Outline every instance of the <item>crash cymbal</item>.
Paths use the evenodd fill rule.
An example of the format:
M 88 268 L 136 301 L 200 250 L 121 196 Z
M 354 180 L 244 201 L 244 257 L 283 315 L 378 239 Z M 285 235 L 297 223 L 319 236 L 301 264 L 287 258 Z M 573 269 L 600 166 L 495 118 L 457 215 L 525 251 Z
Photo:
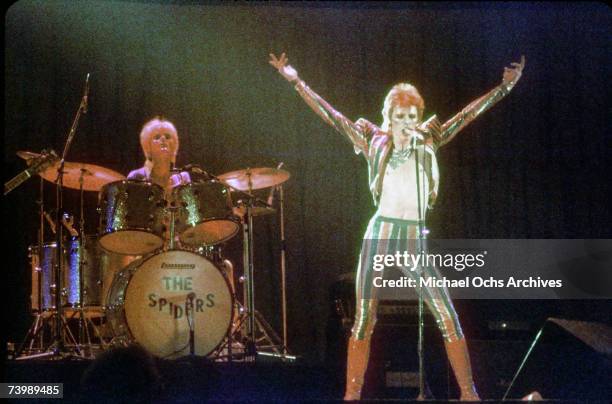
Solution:
M 219 179 L 223 181 L 230 186 L 242 191 L 255 190 L 272 187 L 281 184 L 290 178 L 290 173 L 281 169 L 264 167 L 262 168 L 251 168 L 229 172 L 219 176 Z
M 83 191 L 99 191 L 102 187 L 108 183 L 125 179 L 125 176 L 114 171 L 103 167 L 91 164 L 74 162 L 65 162 L 64 166 L 63 187 L 80 190 L 80 180 L 82 175 Z M 40 174 L 44 179 L 51 182 L 55 182 L 57 178 L 57 171 L 59 167 L 59 162 L 56 163 L 44 170 Z

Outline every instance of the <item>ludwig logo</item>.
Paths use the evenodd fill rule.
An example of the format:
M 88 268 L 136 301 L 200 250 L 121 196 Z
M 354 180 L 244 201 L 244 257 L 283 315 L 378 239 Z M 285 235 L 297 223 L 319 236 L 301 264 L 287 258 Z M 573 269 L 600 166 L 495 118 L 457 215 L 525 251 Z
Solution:
M 193 269 L 195 268 L 195 264 L 189 264 L 173 263 L 169 263 L 163 262 L 161 266 L 162 269 Z

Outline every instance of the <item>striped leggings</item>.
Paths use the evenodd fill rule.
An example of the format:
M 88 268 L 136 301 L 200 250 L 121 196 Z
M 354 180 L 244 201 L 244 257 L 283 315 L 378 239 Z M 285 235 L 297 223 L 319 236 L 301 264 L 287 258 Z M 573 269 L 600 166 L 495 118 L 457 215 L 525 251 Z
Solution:
M 373 266 L 374 254 L 394 254 L 398 251 L 402 254 L 405 250 L 410 254 L 418 254 L 418 221 L 396 219 L 375 215 L 370 221 L 364 237 L 356 277 L 356 303 L 355 320 L 352 332 L 353 339 L 361 340 L 373 333 L 376 320 L 378 300 L 377 295 L 378 288 L 374 287 L 373 279 L 380 274 L 374 271 Z M 459 321 L 447 289 L 438 287 L 422 287 L 423 299 L 434 316 L 444 339 L 449 342 L 463 338 L 463 336 Z M 432 266 L 425 266 L 421 276 L 426 277 L 434 276 L 440 278 L 438 270 Z M 411 271 L 407 270 L 402 273 L 415 280 L 419 285 L 419 271 Z

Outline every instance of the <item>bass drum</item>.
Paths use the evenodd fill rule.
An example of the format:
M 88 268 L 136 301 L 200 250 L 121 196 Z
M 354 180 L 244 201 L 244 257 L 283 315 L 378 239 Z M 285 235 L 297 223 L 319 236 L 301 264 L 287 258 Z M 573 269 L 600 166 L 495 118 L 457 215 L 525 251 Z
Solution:
M 233 298 L 228 281 L 216 265 L 207 259 L 195 253 L 181 250 L 172 250 L 149 256 L 133 262 L 118 273 L 112 283 L 107 301 L 106 315 L 114 337 L 113 342 L 124 346 L 134 342 L 138 343 L 151 353 L 162 358 L 174 358 L 189 355 L 190 316 L 188 312 L 190 305 L 190 297 L 193 304 L 193 319 L 195 354 L 199 356 L 206 356 L 216 350 L 229 333 L 233 316 Z

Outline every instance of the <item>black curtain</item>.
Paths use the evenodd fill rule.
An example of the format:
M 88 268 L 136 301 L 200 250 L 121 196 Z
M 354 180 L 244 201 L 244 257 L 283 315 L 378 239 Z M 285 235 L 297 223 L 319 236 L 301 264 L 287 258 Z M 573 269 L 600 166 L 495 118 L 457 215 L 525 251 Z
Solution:
M 302 79 L 351 120 L 363 117 L 380 125 L 382 100 L 394 82 L 409 81 L 418 87 L 426 102 L 426 117 L 434 113 L 444 120 L 500 82 L 504 67 L 526 55 L 524 75 L 510 95 L 468 127 L 452 143 L 440 150 L 441 184 L 437 207 L 428 217 L 432 238 L 610 238 L 610 104 L 609 100 L 611 13 L 603 4 L 476 3 L 321 3 L 211 5 L 192 2 L 155 3 L 108 1 L 20 1 L 8 10 L 5 21 L 5 182 L 26 167 L 16 151 L 52 148 L 60 154 L 82 95 L 86 73 L 91 73 L 89 112 L 82 117 L 67 160 L 97 164 L 125 174 L 143 163 L 138 136 L 142 123 L 160 113 L 174 122 L 180 135 L 179 165 L 195 163 L 216 174 L 249 167 L 275 167 L 281 161 L 292 176 L 284 185 L 287 256 L 289 340 L 293 352 L 318 361 L 324 352 L 329 286 L 340 275 L 354 270 L 363 232 L 374 209 L 368 189 L 365 160 L 353 153 L 351 145 L 313 114 L 287 82 L 268 64 L 268 53 L 286 52 Z M 33 178 L 4 198 L 5 268 L 9 314 L 8 339 L 20 339 L 29 327 L 28 304 L 30 281 L 27 247 L 37 242 L 39 179 Z M 256 306 L 276 330 L 280 330 L 279 220 L 267 215 L 256 219 Z M 97 193 L 86 193 L 86 233 L 95 234 Z M 241 243 L 238 235 L 223 250 L 242 272 Z M 65 209 L 78 217 L 78 191 L 65 190 Z M 44 183 L 46 209 L 54 209 L 53 186 Z

